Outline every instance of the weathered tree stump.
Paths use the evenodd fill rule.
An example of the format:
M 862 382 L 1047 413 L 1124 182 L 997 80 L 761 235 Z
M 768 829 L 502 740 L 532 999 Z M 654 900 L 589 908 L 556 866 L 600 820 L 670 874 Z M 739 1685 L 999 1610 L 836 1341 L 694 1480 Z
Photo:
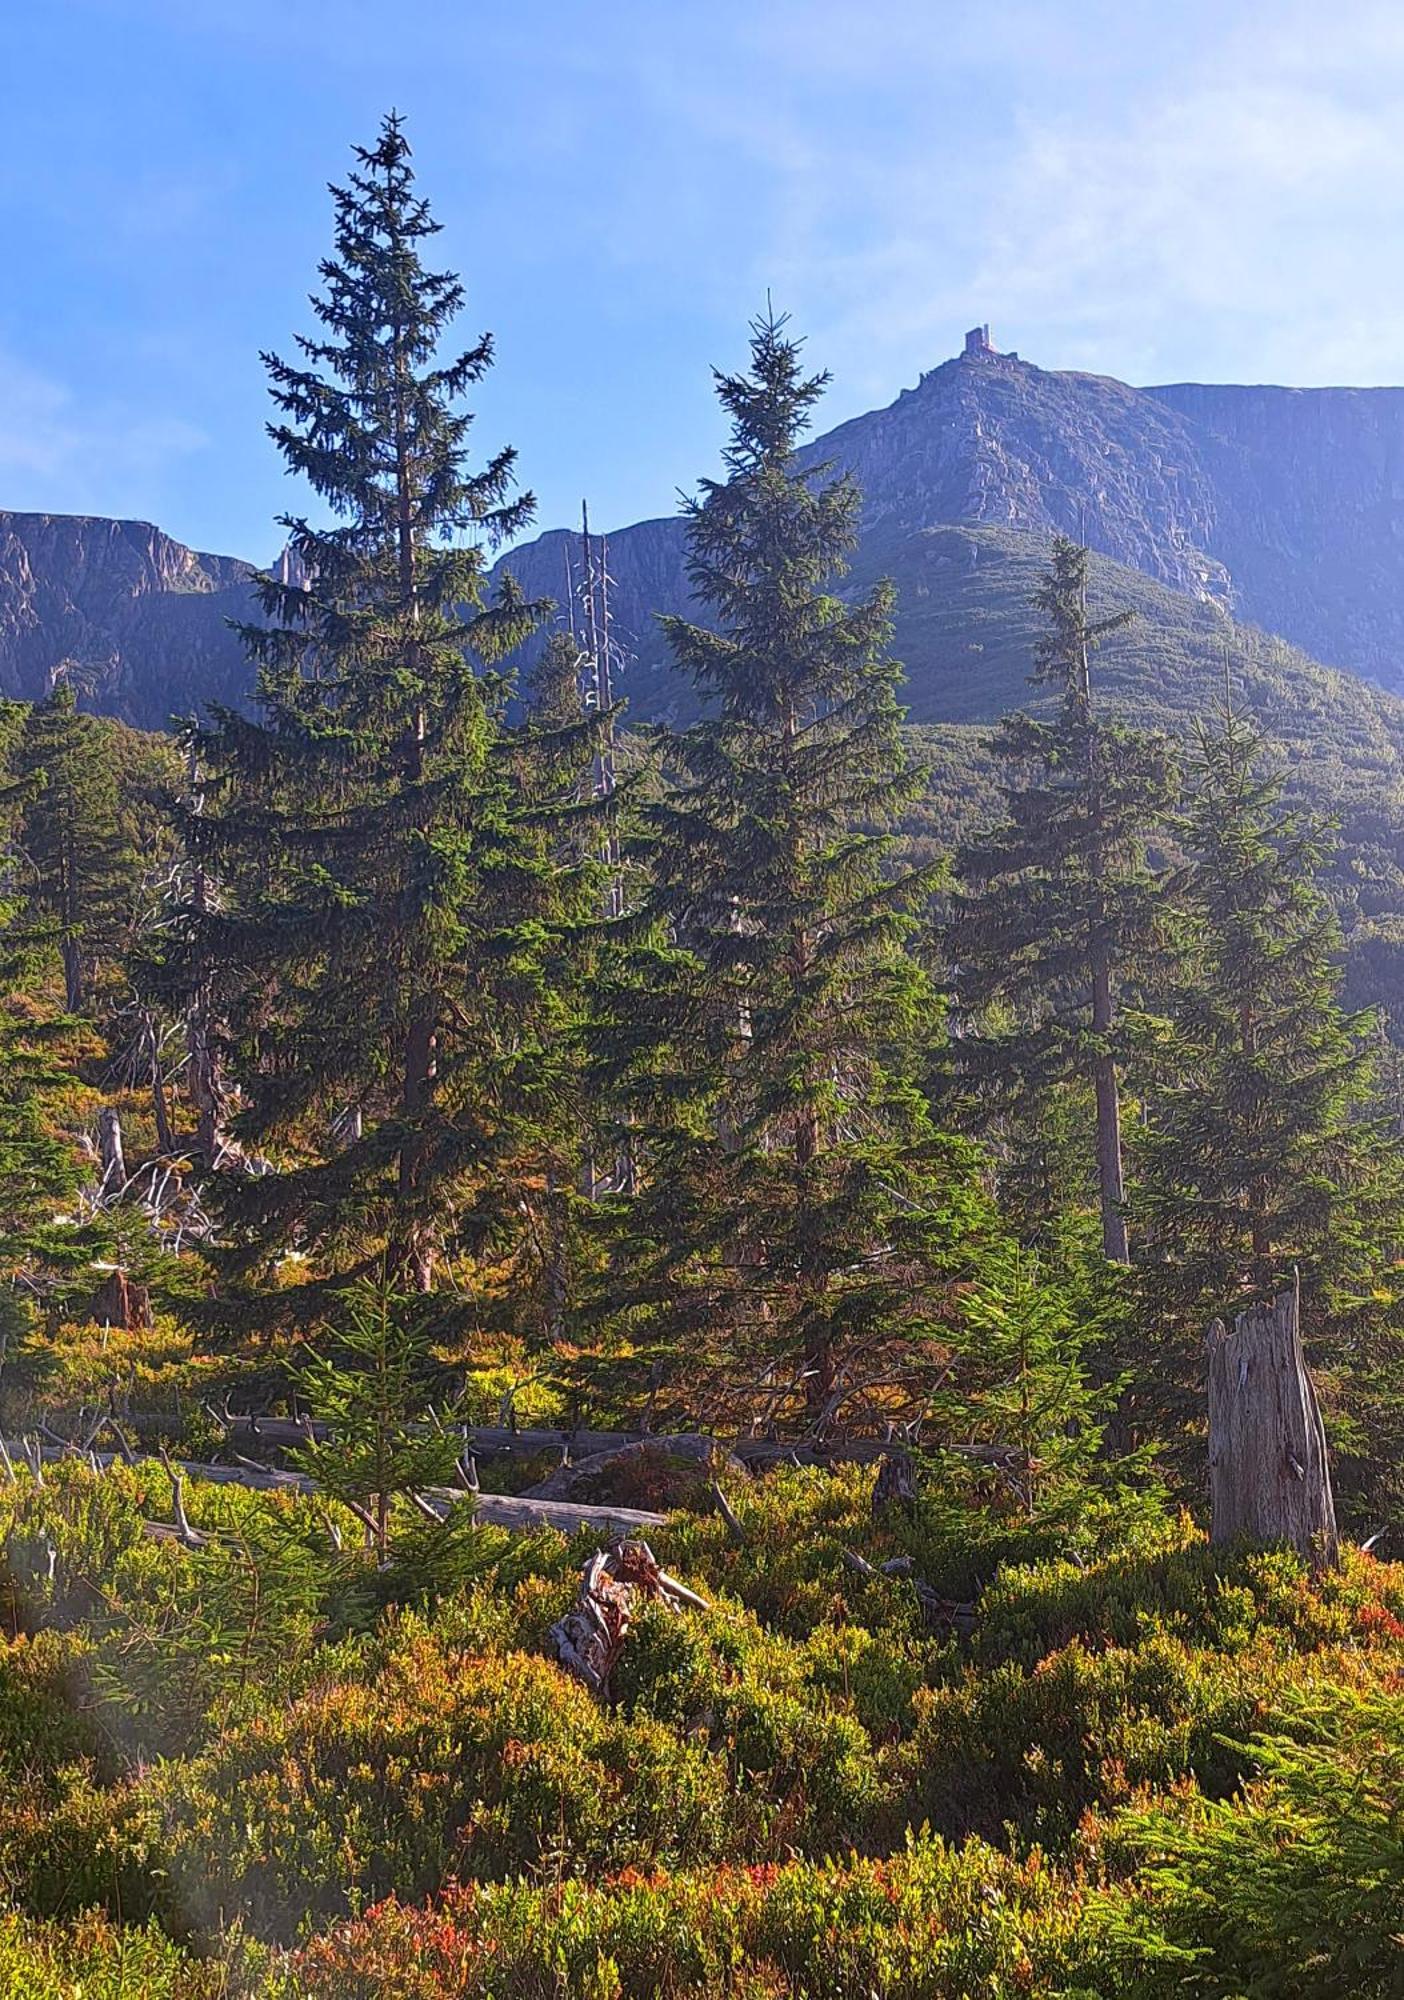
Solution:
M 1237 1316 L 1231 1334 L 1220 1320 L 1212 1323 L 1207 1336 L 1210 1480 L 1212 1512 L 1211 1540 L 1219 1545 L 1242 1538 L 1289 1543 L 1318 1570 L 1338 1564 L 1339 1548 L 1324 1428 L 1316 1393 L 1305 1363 L 1299 1327 L 1299 1296 L 1295 1289 Z
M 874 1485 L 870 1510 L 875 1518 L 892 1506 L 901 1506 L 909 1512 L 914 1510 L 917 1498 L 917 1488 L 915 1471 L 911 1458 L 904 1453 L 894 1452 L 883 1456 Z
M 589 1558 L 584 1567 L 575 1604 L 548 1634 L 561 1664 L 600 1697 L 608 1696 L 610 1675 L 622 1651 L 635 1610 L 640 1603 L 657 1602 L 676 1610 L 684 1606 L 706 1610 L 706 1602 L 661 1569 L 645 1541 L 622 1539 Z
M 94 1321 L 128 1331 L 149 1329 L 154 1325 L 149 1291 L 146 1286 L 132 1282 L 124 1270 L 111 1270 L 93 1297 L 91 1312 Z
M 107 1196 L 117 1196 L 123 1189 L 127 1180 L 120 1116 L 114 1107 L 104 1105 L 98 1113 L 98 1151 L 102 1172 L 102 1193 Z

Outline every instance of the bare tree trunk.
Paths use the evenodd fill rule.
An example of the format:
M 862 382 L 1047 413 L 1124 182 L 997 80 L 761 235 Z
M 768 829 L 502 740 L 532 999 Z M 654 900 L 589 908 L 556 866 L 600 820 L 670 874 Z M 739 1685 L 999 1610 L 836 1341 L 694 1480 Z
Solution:
M 65 1006 L 68 1014 L 77 1015 L 83 1012 L 85 1001 L 85 993 L 81 949 L 77 935 L 71 932 L 65 932 L 60 945 L 65 985 Z
M 208 1165 L 213 1166 L 224 1147 L 222 1127 L 223 1093 L 210 1037 L 207 988 L 202 985 L 187 1021 L 187 1044 L 189 1052 L 189 1091 L 197 1116 L 197 1142 L 200 1153 Z
M 1129 1262 L 1128 1230 L 1122 1208 L 1124 1196 L 1119 1089 L 1115 1060 L 1109 1052 L 1099 1051 L 1094 1060 L 1094 1085 L 1096 1105 L 1096 1145 L 1104 1250 L 1108 1260 L 1124 1264 Z M 1102 1038 L 1109 1034 L 1115 1021 L 1109 973 L 1105 964 L 1094 957 L 1092 1027 L 1094 1036 Z
M 1100 1047 L 1092 1065 L 1096 1110 L 1096 1157 L 1105 1256 L 1112 1262 L 1129 1263 L 1128 1233 L 1123 1210 L 1124 1196 L 1118 1077 L 1114 1058 L 1106 1044 L 1115 1022 L 1110 956 L 1104 931 L 1106 920 L 1104 823 L 1103 818 L 1104 778 L 1099 755 L 1099 737 L 1094 720 L 1087 619 L 1085 566 L 1080 599 L 1081 632 L 1077 668 L 1077 695 L 1086 727 L 1088 804 L 1095 830 L 1090 853 L 1091 872 L 1097 891 L 1097 906 L 1088 947 L 1092 1005 L 1091 1029 Z
M 398 1191 L 402 1209 L 408 1212 L 401 1234 L 392 1251 L 392 1263 L 409 1289 L 425 1294 L 432 1289 L 435 1259 L 422 1216 L 414 1214 L 420 1196 L 427 1142 L 423 1129 L 412 1129 L 400 1150 L 398 1168 Z M 412 1127 L 423 1120 L 431 1106 L 437 1080 L 437 1034 L 432 1002 L 421 1003 L 411 1020 L 406 1043 L 401 1108 Z
M 569 1297 L 568 1212 L 567 1201 L 554 1173 L 548 1174 L 543 1213 L 543 1273 L 545 1300 L 545 1338 L 552 1343 L 565 1340 Z
M 98 1148 L 102 1171 L 102 1185 L 104 1193 L 120 1193 L 127 1181 L 120 1117 L 115 1108 L 105 1105 L 98 1113 Z
M 1242 1538 L 1289 1543 L 1317 1569 L 1337 1566 L 1339 1549 L 1324 1428 L 1314 1387 L 1305 1364 L 1299 1326 L 1299 1286 L 1267 1305 L 1259 1305 L 1237 1316 L 1232 1334 L 1217 1320 L 1208 1332 L 1208 1392 L 1212 1541 L 1218 1545 Z
M 163 1156 L 173 1155 L 176 1149 L 175 1140 L 170 1121 L 168 1100 L 161 1065 L 159 1040 L 154 1019 L 148 1010 L 142 1016 L 144 1037 L 147 1044 L 151 1093 L 158 1145 Z

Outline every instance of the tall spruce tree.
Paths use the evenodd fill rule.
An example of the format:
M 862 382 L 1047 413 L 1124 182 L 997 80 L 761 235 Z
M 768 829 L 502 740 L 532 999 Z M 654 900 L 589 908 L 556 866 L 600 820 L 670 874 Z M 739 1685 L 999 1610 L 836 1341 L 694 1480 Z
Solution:
M 602 1078 L 624 1115 L 642 1186 L 620 1202 L 611 1303 L 632 1308 L 631 1333 L 657 1369 L 720 1383 L 755 1408 L 802 1408 L 812 1422 L 861 1407 L 869 1377 L 901 1381 L 893 1352 L 933 1334 L 983 1201 L 964 1148 L 933 1133 L 913 1080 L 914 1050 L 938 1010 L 909 946 L 931 877 L 898 871 L 886 824 L 921 783 L 902 737 L 898 666 L 888 654 L 893 592 L 885 584 L 853 602 L 833 594 L 855 542 L 860 498 L 852 481 L 800 463 L 796 450 L 827 377 L 802 373 L 799 345 L 770 314 L 753 324 L 750 372 L 715 378 L 732 430 L 722 481 L 707 481 L 688 511 L 691 587 L 715 622 L 664 621 L 673 655 L 702 693 L 705 716 L 663 749 L 670 784 L 642 813 L 653 878 L 633 948 L 606 989 L 599 1047 Z
M 485 551 L 530 519 L 531 496 L 512 497 L 514 454 L 508 448 L 470 471 L 462 394 L 492 362 L 490 337 L 445 361 L 439 347 L 465 296 L 458 278 L 426 267 L 421 248 L 437 227 L 414 187 L 408 142 L 393 115 L 334 196 L 335 252 L 323 265 L 319 337 L 300 340 L 300 365 L 265 356 L 280 420 L 270 428 L 291 469 L 306 478 L 334 517 L 330 528 L 292 517 L 286 572 L 260 582 L 266 621 L 244 634 L 259 667 L 255 717 L 222 710 L 193 735 L 204 809 L 172 803 L 201 882 L 166 967 L 167 984 L 200 993 L 237 1108 L 229 1129 L 272 1170 L 225 1177 L 226 1275 L 253 1279 L 284 1251 L 300 1252 L 305 1280 L 258 1308 L 307 1315 L 358 1274 L 387 1268 L 389 1284 L 420 1293 L 434 1286 L 444 1252 L 495 1249 L 520 1220 L 518 1172 L 559 1110 L 549 960 L 562 874 L 539 832 L 543 801 L 523 795 L 519 746 L 504 719 L 508 683 L 491 669 L 540 616 L 509 580 L 485 603 Z
M 963 851 L 948 940 L 961 1006 L 987 1029 L 963 1038 L 958 1053 L 970 1082 L 1026 1117 L 1046 1118 L 1049 1093 L 1078 1083 L 1090 1092 L 1093 1109 L 1090 1152 L 1107 1258 L 1128 1261 L 1118 1068 L 1118 1005 L 1121 988 L 1153 934 L 1157 892 L 1145 865 L 1145 841 L 1172 799 L 1172 765 L 1165 744 L 1097 713 L 1091 671 L 1093 652 L 1128 622 L 1128 613 L 1090 620 L 1087 608 L 1087 550 L 1059 536 L 1035 604 L 1046 620 L 1030 681 L 1053 689 L 1058 706 L 1051 720 L 1022 713 L 1005 718 L 992 744 L 1008 771 L 1006 821 Z
M 1398 1222 L 1401 1181 L 1371 1117 L 1373 1018 L 1342 1009 L 1339 926 L 1316 877 L 1330 850 L 1329 830 L 1283 805 L 1281 779 L 1265 770 L 1262 739 L 1230 710 L 1218 727 L 1200 727 L 1190 762 L 1188 799 L 1177 828 L 1187 859 L 1176 887 L 1182 909 L 1181 974 L 1167 1005 L 1171 1024 L 1138 1153 L 1132 1211 L 1146 1224 L 1145 1281 L 1161 1304 L 1198 1322 L 1279 1290 L 1299 1272 L 1309 1318 L 1333 1285 L 1362 1286 L 1380 1259 L 1383 1229 Z
M 59 679 L 48 697 L 29 711 L 13 755 L 14 790 L 19 806 L 14 841 L 23 865 L 19 877 L 29 917 L 54 942 L 62 963 L 66 1008 L 70 1014 L 82 1014 L 88 1006 L 94 961 L 118 955 L 135 888 L 136 861 L 121 824 L 117 775 L 112 756 L 104 750 L 101 723 L 79 711 L 69 680 Z

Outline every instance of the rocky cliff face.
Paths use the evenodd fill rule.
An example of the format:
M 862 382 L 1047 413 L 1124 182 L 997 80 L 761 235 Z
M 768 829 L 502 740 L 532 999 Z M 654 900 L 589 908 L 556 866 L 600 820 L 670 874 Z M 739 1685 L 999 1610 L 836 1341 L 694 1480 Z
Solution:
M 1215 505 L 1205 542 L 1228 571 L 1236 615 L 1287 637 L 1315 656 L 1399 688 L 1404 686 L 1404 389 L 1305 389 L 1187 385 L 1154 388 L 1145 394 L 1187 423 Z
M 95 707 L 139 726 L 160 727 L 203 700 L 237 698 L 249 681 L 242 650 L 226 621 L 252 616 L 251 567 L 237 560 L 192 552 L 149 524 L 85 517 L 0 512 L 0 693 L 29 700 L 45 694 L 58 667 L 68 662 Z

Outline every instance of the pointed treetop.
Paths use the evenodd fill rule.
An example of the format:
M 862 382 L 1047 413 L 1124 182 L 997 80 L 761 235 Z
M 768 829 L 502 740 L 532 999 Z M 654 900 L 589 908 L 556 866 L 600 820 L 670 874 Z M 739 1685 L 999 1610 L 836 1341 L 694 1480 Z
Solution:
M 783 464 L 792 456 L 804 431 L 808 428 L 810 409 L 822 396 L 830 380 L 827 370 L 806 377 L 801 374 L 800 358 L 803 341 L 786 335 L 790 315 L 776 313 L 767 295 L 766 309 L 749 324 L 751 373 L 732 375 L 713 369 L 719 399 L 733 421 L 732 438 L 723 459 L 732 474 L 752 472 L 767 464 Z

